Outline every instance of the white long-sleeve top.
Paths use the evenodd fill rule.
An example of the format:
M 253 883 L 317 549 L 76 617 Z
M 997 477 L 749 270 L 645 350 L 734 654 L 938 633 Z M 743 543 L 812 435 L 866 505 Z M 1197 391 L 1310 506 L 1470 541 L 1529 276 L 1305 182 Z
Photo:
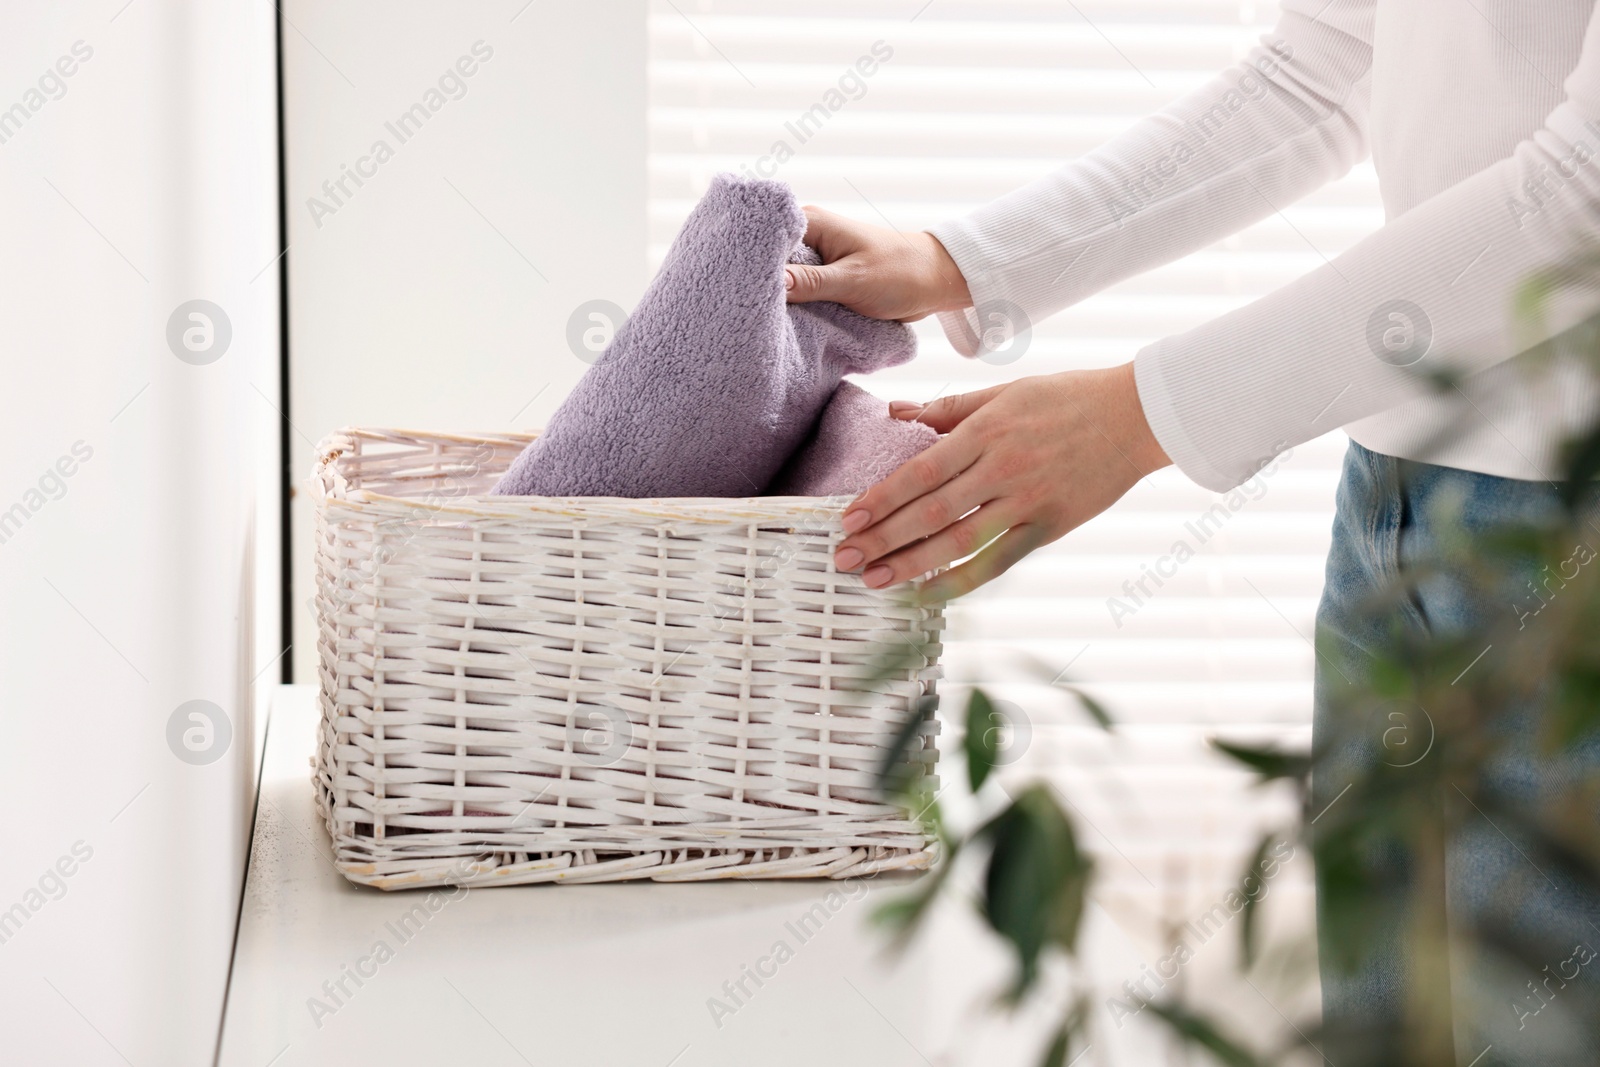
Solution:
M 1246 306 L 1141 350 L 1134 361 L 1139 398 L 1158 441 L 1180 469 L 1201 485 L 1221 491 L 1246 480 L 1276 453 L 1342 425 L 1354 440 L 1383 453 L 1527 480 L 1559 477 L 1557 448 L 1566 435 L 1595 416 L 1598 391 L 1572 361 L 1540 374 L 1545 341 L 1579 328 L 1600 306 L 1600 118 L 1600 27 L 1595 0 L 1284 0 L 1279 23 L 1240 64 L 1095 151 L 965 217 L 932 228 L 964 274 L 976 308 L 941 316 L 956 348 L 971 356 L 985 309 L 1013 305 L 1034 322 L 1124 278 L 1194 251 L 1273 213 L 1372 154 L 1386 214 L 1386 225 L 1325 265 Z M 1573 281 L 1536 319 L 1512 311 L 1517 291 L 1532 277 L 1554 271 Z M 1452 369 L 1461 383 L 1443 394 L 1418 371 Z

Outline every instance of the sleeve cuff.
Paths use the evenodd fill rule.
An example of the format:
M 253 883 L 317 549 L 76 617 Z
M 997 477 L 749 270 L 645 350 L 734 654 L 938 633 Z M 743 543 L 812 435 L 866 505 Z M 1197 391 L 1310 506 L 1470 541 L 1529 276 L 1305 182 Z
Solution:
M 1185 429 L 1171 389 L 1163 373 L 1158 355 L 1147 347 L 1135 357 L 1135 382 L 1140 403 L 1153 434 L 1165 453 L 1184 474 L 1202 487 L 1217 492 L 1228 492 L 1249 477 L 1236 477 L 1219 469 L 1201 452 Z
M 937 318 L 953 348 L 963 357 L 974 358 L 980 354 L 980 336 L 974 307 L 985 303 L 993 297 L 992 280 L 984 265 L 983 256 L 968 219 L 953 219 L 937 224 L 926 231 L 937 239 L 955 262 L 962 275 L 973 301 L 972 307 L 937 313 Z
M 1140 352 L 1135 359 L 1135 379 L 1140 403 L 1156 439 L 1170 459 L 1187 476 L 1202 487 L 1218 492 L 1227 492 L 1249 478 L 1250 470 L 1234 475 L 1218 467 L 1204 455 L 1185 428 L 1178 406 L 1182 400 L 1166 376 L 1158 343 Z M 938 313 L 938 319 L 951 345 L 964 357 L 978 357 L 982 351 L 979 321 L 975 308 L 991 306 L 996 301 L 1015 298 L 998 291 L 996 273 L 989 269 L 980 227 L 972 217 L 944 221 L 927 230 L 945 247 L 966 281 L 974 306 Z M 1219 411 L 1209 417 L 1221 417 Z

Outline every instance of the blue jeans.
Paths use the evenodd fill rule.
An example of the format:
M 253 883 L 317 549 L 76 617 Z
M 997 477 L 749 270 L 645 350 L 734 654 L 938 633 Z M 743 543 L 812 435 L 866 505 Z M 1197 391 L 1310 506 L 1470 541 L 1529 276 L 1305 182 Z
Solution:
M 1423 887 L 1445 902 L 1444 914 L 1398 914 L 1381 906 L 1418 876 L 1409 856 L 1384 854 L 1389 887 L 1371 898 L 1372 912 L 1388 915 L 1374 951 L 1354 971 L 1332 965 L 1324 905 L 1329 893 L 1328 871 L 1318 868 L 1325 1046 L 1321 1051 L 1335 1067 L 1402 1064 L 1400 1033 L 1409 990 L 1419 968 L 1405 947 L 1414 923 L 1433 923 L 1451 938 L 1448 965 L 1451 1033 L 1441 1034 L 1460 1067 L 1526 1063 L 1549 1067 L 1600 1062 L 1600 958 L 1575 964 L 1576 945 L 1600 953 L 1600 894 L 1529 857 L 1530 851 L 1487 816 L 1465 808 L 1464 820 L 1442 841 L 1444 886 Z M 1556 488 L 1548 483 L 1508 479 L 1380 455 L 1351 442 L 1340 483 L 1324 592 L 1317 614 L 1318 648 L 1314 742 L 1319 757 L 1312 788 L 1311 815 L 1337 801 L 1345 771 L 1381 760 L 1393 766 L 1426 758 L 1433 728 L 1426 721 L 1394 721 L 1409 737 L 1344 722 L 1347 687 L 1364 685 L 1363 665 L 1400 630 L 1432 637 L 1466 633 L 1533 600 L 1528 573 L 1506 573 L 1506 595 L 1487 598 L 1442 573 L 1377 612 L 1369 597 L 1392 583 L 1401 569 L 1433 558 L 1443 535 L 1438 503 L 1456 500 L 1454 527 L 1475 534 L 1509 522 L 1555 522 L 1561 514 Z M 1532 738 L 1539 710 L 1530 707 L 1506 715 L 1488 780 L 1511 801 L 1532 799 L 1600 766 L 1600 744 L 1588 743 L 1559 758 L 1534 752 Z M 1491 926 L 1509 931 L 1521 946 L 1550 945 L 1549 971 L 1483 956 L 1462 933 Z M 1458 682 L 1472 685 L 1471 669 Z M 1398 751 L 1393 739 L 1412 747 Z

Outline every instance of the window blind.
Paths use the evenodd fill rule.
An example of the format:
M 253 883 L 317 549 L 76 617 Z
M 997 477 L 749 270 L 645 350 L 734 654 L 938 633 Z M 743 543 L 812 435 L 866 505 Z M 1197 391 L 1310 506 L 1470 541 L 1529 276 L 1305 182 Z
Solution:
M 1293 450 L 1237 508 L 1170 469 L 1147 479 L 1111 510 L 952 607 L 946 664 L 956 681 L 980 681 L 1027 716 L 1012 738 L 1013 774 L 1049 774 L 1077 810 L 1102 871 L 1097 900 L 1131 928 L 1160 913 L 1168 922 L 1209 905 L 1236 875 L 1259 830 L 1292 818 L 1288 795 L 1249 789 L 1249 778 L 1206 750 L 1215 733 L 1308 744 L 1313 656 L 1310 644 L 1344 436 L 1337 432 Z M 728 171 L 786 179 L 803 201 L 898 229 L 918 229 L 966 211 L 1079 155 L 1242 56 L 1277 17 L 1274 5 L 1205 0 L 813 0 L 801 9 L 748 0 L 652 0 L 650 23 L 650 212 L 653 267 L 714 173 Z M 1017 377 L 1125 362 L 1144 344 L 1241 305 L 1332 257 L 1382 223 L 1374 173 L 1364 164 L 1342 180 L 1213 247 L 1122 284 L 1035 326 L 1024 356 L 1001 367 L 957 357 L 931 319 L 917 325 L 921 354 L 913 364 L 862 381 L 881 396 L 922 401 Z M 1049 663 L 1101 699 L 1121 725 L 1110 739 L 1088 725 L 1059 688 L 1024 667 L 1028 656 Z M 1295 875 L 1304 904 L 1307 870 Z

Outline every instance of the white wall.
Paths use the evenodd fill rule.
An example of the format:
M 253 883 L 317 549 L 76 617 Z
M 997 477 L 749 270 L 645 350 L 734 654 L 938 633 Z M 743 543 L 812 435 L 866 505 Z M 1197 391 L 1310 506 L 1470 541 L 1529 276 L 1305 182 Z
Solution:
M 214 1049 L 248 839 L 258 749 L 251 680 L 277 651 L 275 481 L 278 326 L 277 271 L 256 272 L 276 254 L 273 10 L 271 4 L 101 0 L 90 5 L 10 0 L 0 41 L 0 111 L 21 103 L 0 147 L 0 331 L 6 387 L 0 394 L 0 783 L 0 1059 L 9 1064 L 209 1064 Z M 167 321 L 179 304 L 200 297 L 221 306 L 232 326 L 230 347 L 207 365 L 180 360 L 167 343 Z M 213 733 L 210 762 L 188 762 L 168 744 L 169 718 L 192 699 L 215 704 L 232 730 L 226 748 Z
M 449 4 L 291 0 L 284 5 L 289 223 L 292 461 L 302 483 L 315 463 L 314 442 L 345 424 L 489 431 L 539 426 L 587 366 L 566 347 L 566 320 L 582 302 L 603 298 L 630 308 L 646 283 L 646 39 L 643 1 L 517 0 Z M 314 682 L 316 658 L 309 611 L 311 515 L 303 490 L 293 502 L 295 677 Z M 404 142 L 386 127 L 416 103 L 438 107 Z M 430 101 L 427 95 L 463 56 L 471 73 Z M 327 192 L 321 187 L 358 168 L 368 175 Z M 393 154 L 378 162 L 374 146 L 381 140 Z

